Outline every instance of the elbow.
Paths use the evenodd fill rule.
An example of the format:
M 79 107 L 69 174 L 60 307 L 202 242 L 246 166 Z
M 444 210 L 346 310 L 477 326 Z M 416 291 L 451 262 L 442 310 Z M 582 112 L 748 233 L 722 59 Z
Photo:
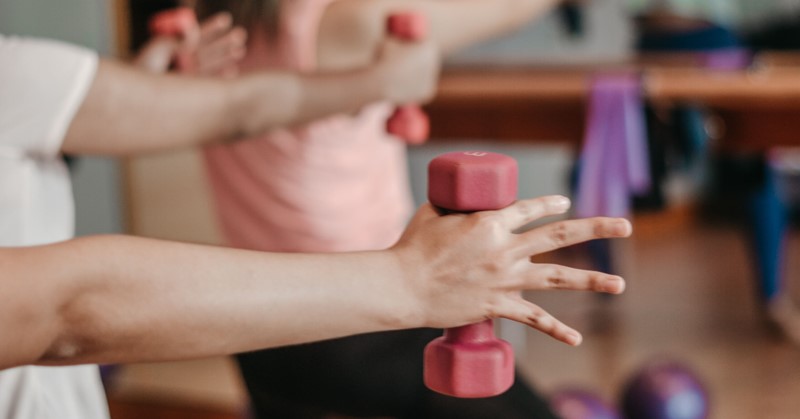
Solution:
M 79 331 L 87 329 L 87 325 L 80 321 L 70 320 L 71 315 L 63 309 L 44 324 L 40 329 L 44 331 L 42 340 L 43 344 L 39 345 L 40 349 L 38 358 L 34 362 L 35 364 L 56 366 L 57 365 L 70 365 L 78 363 L 90 353 L 90 343 Z
M 4 347 L 0 354 L 0 370 L 27 365 L 62 365 L 69 364 L 71 360 L 79 356 L 83 351 L 74 339 L 63 338 L 59 337 L 59 321 L 54 321 L 54 317 L 45 314 L 25 313 L 26 310 L 19 310 L 11 318 L 11 322 L 6 329 L 8 333 L 0 337 L 0 341 L 4 342 Z M 7 346 L 5 342 L 15 342 Z
M 86 348 L 89 346 L 74 337 L 58 337 L 53 341 L 35 363 L 42 365 L 70 365 L 80 363 L 81 359 L 85 359 L 87 355 L 90 351 Z
M 45 348 L 36 364 L 54 366 L 87 363 L 95 363 L 110 347 L 109 340 L 114 336 L 110 329 L 110 324 L 106 321 L 112 315 L 113 309 L 108 305 L 104 304 L 100 296 L 89 296 L 82 298 L 76 298 L 63 306 L 55 313 L 46 329 L 48 330 Z
M 0 338 L 2 349 L 0 353 L 0 369 L 24 365 L 39 364 L 56 365 L 73 363 L 88 352 L 89 344 L 82 337 L 87 335 L 85 331 L 93 326 L 88 321 L 86 305 L 74 298 L 83 286 L 81 281 L 74 280 L 77 271 L 66 267 L 62 258 L 62 249 L 67 249 L 64 243 L 39 247 L 0 251 L 0 265 L 6 268 L 0 278 Z M 71 257 L 75 255 L 75 250 L 66 254 Z M 69 249 L 74 249 L 72 242 Z

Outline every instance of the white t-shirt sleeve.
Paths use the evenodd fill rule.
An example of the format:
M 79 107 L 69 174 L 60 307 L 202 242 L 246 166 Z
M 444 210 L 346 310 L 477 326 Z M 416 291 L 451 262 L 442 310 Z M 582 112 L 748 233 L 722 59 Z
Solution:
M 0 36 L 0 152 L 19 152 L 51 156 L 59 152 L 67 130 L 94 78 L 98 63 L 97 55 L 89 50 L 60 42 Z

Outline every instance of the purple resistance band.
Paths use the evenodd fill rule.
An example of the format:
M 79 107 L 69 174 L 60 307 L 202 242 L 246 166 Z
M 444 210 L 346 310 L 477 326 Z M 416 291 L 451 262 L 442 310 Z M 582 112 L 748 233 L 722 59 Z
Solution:
M 576 213 L 579 217 L 602 216 L 627 216 L 630 212 L 630 197 L 632 193 L 643 193 L 650 189 L 651 185 L 648 150 L 641 93 L 641 78 L 636 74 L 610 74 L 596 76 L 592 83 L 589 101 L 588 118 L 584 146 L 580 159 L 581 163 L 576 201 Z

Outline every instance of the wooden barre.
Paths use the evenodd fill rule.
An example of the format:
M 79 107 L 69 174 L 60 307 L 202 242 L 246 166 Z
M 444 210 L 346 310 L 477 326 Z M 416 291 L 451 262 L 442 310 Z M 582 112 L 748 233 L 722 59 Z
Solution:
M 800 108 L 800 56 L 784 54 L 780 59 L 761 60 L 751 69 L 733 71 L 704 69 L 695 67 L 672 65 L 626 64 L 601 66 L 596 68 L 581 67 L 563 68 L 548 67 L 512 68 L 450 68 L 446 70 L 440 82 L 437 102 L 482 100 L 480 101 L 535 100 L 575 102 L 586 100 L 592 75 L 618 71 L 630 71 L 643 73 L 644 96 L 656 101 L 691 101 L 728 109 L 738 109 L 756 107 Z

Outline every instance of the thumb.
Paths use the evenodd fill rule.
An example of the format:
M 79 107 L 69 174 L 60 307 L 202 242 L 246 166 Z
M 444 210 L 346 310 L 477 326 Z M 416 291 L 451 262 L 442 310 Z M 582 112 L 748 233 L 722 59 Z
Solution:
M 134 64 L 138 67 L 154 73 L 164 73 L 169 70 L 170 64 L 178 52 L 181 42 L 173 37 L 163 36 L 157 36 L 152 38 L 145 45 L 134 60 Z

